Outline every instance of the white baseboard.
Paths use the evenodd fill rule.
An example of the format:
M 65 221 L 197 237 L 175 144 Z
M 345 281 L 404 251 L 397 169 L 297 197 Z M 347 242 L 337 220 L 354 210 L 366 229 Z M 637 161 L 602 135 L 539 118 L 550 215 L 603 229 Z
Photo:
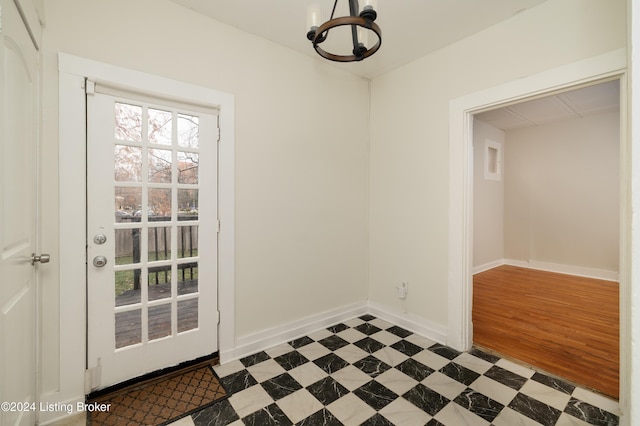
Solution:
M 472 272 L 474 275 L 502 265 L 506 265 L 526 268 L 571 275 L 617 282 L 619 281 L 619 275 L 617 271 L 613 271 L 569 265 L 538 261 L 534 260 L 500 259 L 473 267 Z
M 306 335 L 318 330 L 368 313 L 444 345 L 447 339 L 446 328 L 414 315 L 403 313 L 373 302 L 364 301 L 322 313 L 246 336 L 241 337 L 237 339 L 235 348 L 220 354 L 220 358 L 226 362 L 236 360 Z
M 367 313 L 367 306 L 366 301 L 361 302 L 328 311 L 256 333 L 240 337 L 236 341 L 235 348 L 220 354 L 221 359 L 225 359 L 225 362 L 235 360 L 298 338 L 318 330 L 355 317 Z
M 505 259 L 499 259 L 494 261 L 488 262 L 484 264 L 476 266 L 473 267 L 472 272 L 473 275 L 486 271 L 505 264 Z
M 597 279 L 618 282 L 619 280 L 619 275 L 617 271 L 613 271 L 569 265 L 559 264 L 548 262 L 544 262 L 533 260 L 525 261 L 510 259 L 504 259 L 504 264 L 506 265 L 515 266 L 558 273 Z
M 406 313 L 396 310 L 384 305 L 369 301 L 368 306 L 368 313 L 415 333 L 441 344 L 446 344 L 447 338 L 447 329 L 443 326 L 432 322 L 424 318 L 412 314 Z

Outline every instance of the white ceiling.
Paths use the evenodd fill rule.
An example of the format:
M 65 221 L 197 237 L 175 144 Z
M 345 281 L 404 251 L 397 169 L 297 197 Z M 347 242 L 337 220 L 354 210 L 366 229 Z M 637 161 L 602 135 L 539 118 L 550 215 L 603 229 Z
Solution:
M 619 81 L 615 80 L 564 92 L 556 95 L 544 97 L 477 114 L 473 117 L 505 131 L 528 127 L 538 126 L 560 121 L 579 118 L 601 113 L 619 111 L 620 102 L 619 97 Z
M 335 0 L 170 0 L 176 3 L 219 21 L 366 78 L 373 78 L 507 19 L 518 13 L 541 4 L 546 0 L 378 0 L 378 17 L 376 21 L 382 30 L 383 40 L 380 50 L 374 55 L 364 61 L 344 64 L 332 62 L 320 57 L 313 49 L 310 42 L 306 39 L 307 9 L 309 5 L 320 5 L 323 10 L 323 20 L 328 20 Z M 524 127 L 529 127 L 619 109 L 619 83 L 614 81 L 516 104 L 475 115 L 479 119 L 506 131 Z M 348 0 L 338 0 L 335 17 L 348 15 Z M 336 48 L 340 54 L 349 54 L 349 33 L 347 29 L 346 43 Z M 334 38 L 342 39 L 342 33 L 335 30 Z
M 383 40 L 380 50 L 373 56 L 359 63 L 340 64 L 331 62 L 336 66 L 366 78 L 372 78 L 403 65 L 509 18 L 515 14 L 542 3 L 547 0 L 378 0 L 378 16 L 377 23 L 382 30 Z M 323 8 L 323 19 L 328 21 L 334 0 L 171 0 L 179 4 L 222 22 L 329 63 L 317 54 L 306 37 L 307 27 L 306 13 L 309 5 L 316 4 Z M 348 15 L 348 1 L 339 0 L 335 17 Z

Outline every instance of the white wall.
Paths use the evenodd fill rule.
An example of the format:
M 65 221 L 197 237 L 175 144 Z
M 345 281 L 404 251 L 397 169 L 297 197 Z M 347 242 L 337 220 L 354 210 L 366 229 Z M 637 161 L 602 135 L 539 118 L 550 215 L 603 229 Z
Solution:
M 553 0 L 521 13 L 506 21 L 373 80 L 371 85 L 370 240 L 369 276 L 371 302 L 399 309 L 394 287 L 401 281 L 410 281 L 406 305 L 408 314 L 446 328 L 448 320 L 447 303 L 448 264 L 449 146 L 448 142 L 449 104 L 453 99 L 620 48 L 626 45 L 625 0 Z
M 473 192 L 473 268 L 482 268 L 486 265 L 495 266 L 496 262 L 500 263 L 504 257 L 504 191 L 505 183 L 504 170 L 500 170 L 500 180 L 489 179 L 485 178 L 485 162 L 486 150 L 485 145 L 487 140 L 500 145 L 501 164 L 504 165 L 505 141 L 505 132 L 479 120 L 475 119 L 473 125 L 473 168 L 474 175 Z
M 620 118 L 618 112 L 613 112 L 506 132 L 505 169 L 505 258 L 522 262 L 538 262 L 599 270 L 617 274 L 619 268 L 620 162 Z
M 206 18 L 165 0 L 145 0 L 137 1 L 61 0 L 46 3 L 44 67 L 44 127 L 43 208 L 48 214 L 44 217 L 43 246 L 51 252 L 53 260 L 43 281 L 44 299 L 43 393 L 57 391 L 59 354 L 59 309 L 78 309 L 78 321 L 84 321 L 82 308 L 58 304 L 60 286 L 65 286 L 58 279 L 57 248 L 62 237 L 57 231 L 58 215 L 58 176 L 65 171 L 58 168 L 58 98 L 56 53 L 61 52 L 208 87 L 235 95 L 235 193 L 236 334 L 238 338 L 367 299 L 367 206 L 368 82 L 338 70 L 324 63 Z M 83 214 L 84 206 L 77 205 L 78 214 Z

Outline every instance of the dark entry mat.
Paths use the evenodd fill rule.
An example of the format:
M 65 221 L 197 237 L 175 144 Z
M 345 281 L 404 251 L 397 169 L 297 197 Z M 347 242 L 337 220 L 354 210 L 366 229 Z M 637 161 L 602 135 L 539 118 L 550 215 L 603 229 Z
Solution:
M 97 397 L 88 399 L 88 404 L 108 404 L 105 411 L 96 410 L 87 412 L 88 424 L 93 426 L 104 425 L 143 425 L 148 426 L 165 425 L 191 414 L 227 397 L 227 393 L 220 383 L 209 362 L 186 368 L 137 384 Z

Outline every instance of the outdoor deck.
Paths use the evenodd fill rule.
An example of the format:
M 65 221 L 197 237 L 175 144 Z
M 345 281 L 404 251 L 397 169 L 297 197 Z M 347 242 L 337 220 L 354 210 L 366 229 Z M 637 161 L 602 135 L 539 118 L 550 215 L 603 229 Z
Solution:
M 141 307 L 133 310 L 117 313 L 115 321 L 116 325 L 116 348 L 120 348 L 141 342 L 142 336 L 141 316 L 142 312 Z M 171 302 L 149 307 L 148 318 L 148 332 L 149 340 L 157 339 L 171 335 Z M 177 301 L 177 333 L 197 328 L 198 324 L 198 298 Z M 170 283 L 152 285 L 148 286 L 148 301 L 157 301 L 165 298 L 169 302 L 171 294 Z M 140 303 L 141 290 L 129 290 L 116 297 L 116 306 L 122 306 Z M 178 283 L 178 295 L 197 293 L 197 280 Z

